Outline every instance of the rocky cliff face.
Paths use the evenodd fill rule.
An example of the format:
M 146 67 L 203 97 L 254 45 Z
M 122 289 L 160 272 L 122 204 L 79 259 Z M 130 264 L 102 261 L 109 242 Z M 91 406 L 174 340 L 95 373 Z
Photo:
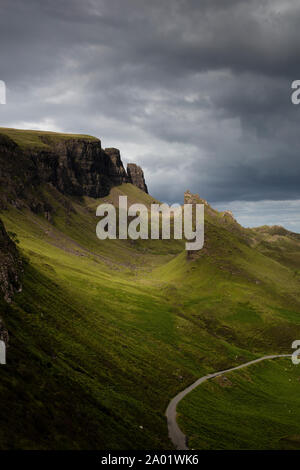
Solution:
M 104 152 L 109 158 L 108 172 L 108 176 L 111 181 L 114 185 L 119 185 L 125 182 L 130 182 L 130 179 L 127 174 L 123 165 L 120 154 L 119 150 L 115 148 L 106 148 Z
M 49 151 L 37 152 L 30 155 L 33 159 L 37 169 L 38 177 L 41 181 L 51 183 L 64 194 L 75 196 L 82 196 L 101 197 L 107 194 L 113 184 L 108 175 L 114 175 L 114 168 L 108 155 L 102 150 L 100 141 L 90 141 L 83 139 L 75 140 L 71 139 L 54 144 Z
M 145 180 L 143 171 L 141 167 L 135 164 L 131 163 L 127 165 L 127 172 L 129 179 L 132 184 L 136 186 L 143 191 L 147 193 L 148 193 L 148 189 Z
M 114 148 L 102 149 L 100 140 L 92 137 L 84 136 L 73 137 L 56 134 L 52 135 L 40 133 L 38 145 L 28 145 L 22 146 L 8 134 L 2 133 L 0 128 L 0 182 L 1 188 L 0 207 L 4 208 L 6 203 L 13 203 L 17 206 L 19 200 L 28 199 L 28 195 L 42 184 L 49 183 L 65 195 L 78 196 L 102 197 L 107 195 L 112 187 L 124 183 L 131 182 L 147 193 L 147 189 L 144 179 L 143 170 L 135 165 L 129 165 L 130 176 L 127 174 L 122 162 L 119 150 Z M 52 211 L 40 200 L 32 200 L 30 207 L 34 210 L 48 214 Z M 22 135 L 22 131 L 16 131 Z
M 6 232 L 3 222 L 0 219 L 0 295 L 4 298 L 6 302 L 11 302 L 13 296 L 15 292 L 20 292 L 22 289 L 21 280 L 22 270 L 23 272 L 22 262 L 15 244 Z
M 4 298 L 5 302 L 11 303 L 14 293 L 22 291 L 21 278 L 23 271 L 23 265 L 16 246 L 7 233 L 3 223 L 0 218 L 0 297 Z M 8 332 L 4 325 L 4 324 L 0 316 L 0 340 L 5 342 L 6 346 L 8 344 L 9 336 Z
M 47 146 L 40 148 L 22 149 L 9 139 L 0 135 L 0 179 L 3 184 L 6 180 L 19 195 L 27 189 L 42 183 L 51 183 L 62 193 L 74 196 L 82 196 L 101 197 L 107 195 L 112 186 L 128 181 L 127 175 L 120 159 L 116 158 L 115 154 L 107 153 L 101 148 L 101 144 L 99 140 L 90 141 L 86 139 L 69 139 L 56 142 L 49 142 Z

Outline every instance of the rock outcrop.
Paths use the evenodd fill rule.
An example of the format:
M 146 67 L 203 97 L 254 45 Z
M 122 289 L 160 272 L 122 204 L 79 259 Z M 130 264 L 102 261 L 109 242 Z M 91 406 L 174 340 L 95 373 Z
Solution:
M 66 195 L 77 196 L 103 197 L 109 193 L 111 187 L 128 181 L 128 177 L 124 168 L 118 151 L 110 149 L 106 152 L 102 149 L 100 139 L 72 138 L 55 141 L 49 140 L 45 146 L 40 148 L 21 148 L 9 138 L 0 134 L 0 183 L 8 198 L 8 202 L 26 197 L 31 190 L 49 182 L 62 193 Z M 39 209 L 47 213 L 48 209 L 43 207 Z
M 14 294 L 22 290 L 21 278 L 23 271 L 23 265 L 16 246 L 7 233 L 3 223 L 0 218 L 0 295 L 7 303 L 11 302 Z M 9 334 L 0 316 L 0 340 L 4 342 L 7 346 L 9 338 Z
M 113 148 L 106 148 L 104 152 L 109 157 L 108 176 L 113 185 L 119 185 L 125 182 L 131 182 L 126 172 L 122 162 L 119 149 Z
M 7 233 L 2 221 L 0 219 L 0 293 L 6 302 L 10 303 L 15 292 L 19 292 L 22 290 L 21 279 L 22 271 L 23 273 L 22 261 L 18 253 L 17 247 Z M 0 328 L 1 330 L 1 323 Z
M 129 178 L 129 182 L 130 182 L 146 193 L 148 193 L 148 189 L 145 180 L 143 171 L 141 167 L 133 163 L 131 163 L 127 165 L 127 173 Z
M 0 340 L 3 341 L 6 345 L 8 344 L 9 336 L 8 332 L 3 323 L 0 317 Z
M 222 212 L 222 217 L 224 221 L 225 219 L 225 221 L 230 223 L 232 222 L 237 223 L 236 219 L 235 219 L 233 214 L 232 211 L 228 210 L 224 210 L 226 211 Z
M 205 199 L 201 199 L 199 195 L 197 194 L 192 194 L 188 189 L 184 194 L 184 204 L 203 204 L 208 207 L 208 203 Z
M 103 197 L 109 194 L 110 189 L 114 186 L 130 182 L 146 192 L 147 190 L 142 169 L 133 163 L 128 166 L 129 176 L 123 165 L 119 150 L 114 148 L 102 149 L 100 140 L 94 137 L 44 133 L 38 133 L 38 146 L 35 140 L 34 145 L 28 144 L 28 134 L 24 134 L 27 140 L 25 145 L 20 145 L 19 141 L 22 136 L 22 131 L 2 130 L 0 128 L 0 184 L 2 188 L 0 198 L 0 208 L 4 209 L 7 204 L 20 205 L 20 201 L 26 200 L 30 208 L 35 212 L 44 213 L 47 218 L 51 218 L 51 207 L 47 207 L 47 202 L 36 196 L 36 189 L 45 184 L 51 184 L 64 195 L 77 196 Z M 37 139 L 36 134 L 32 136 Z M 17 139 L 12 138 L 17 135 Z

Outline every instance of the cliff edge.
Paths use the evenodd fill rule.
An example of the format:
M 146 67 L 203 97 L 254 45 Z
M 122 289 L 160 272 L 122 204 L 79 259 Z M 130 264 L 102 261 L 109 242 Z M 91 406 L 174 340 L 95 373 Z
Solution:
M 14 129 L 0 128 L 0 179 L 1 191 L 0 208 L 4 208 L 8 204 L 12 204 L 17 207 L 20 200 L 32 200 L 37 188 L 44 184 L 51 184 L 63 194 L 76 197 L 87 196 L 95 198 L 107 196 L 112 187 L 126 183 L 132 183 L 139 187 L 146 188 L 142 170 L 134 165 L 138 170 L 131 169 L 131 175 L 127 174 L 121 159 L 120 150 L 113 148 L 103 149 L 100 140 L 94 137 L 85 135 L 62 134 L 50 132 L 18 130 Z M 48 208 L 43 206 L 42 211 L 49 212 Z

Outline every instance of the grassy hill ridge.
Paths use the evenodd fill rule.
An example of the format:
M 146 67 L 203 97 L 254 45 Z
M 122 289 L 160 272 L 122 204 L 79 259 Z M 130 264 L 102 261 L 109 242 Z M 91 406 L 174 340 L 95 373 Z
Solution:
M 51 185 L 43 184 L 38 190 L 43 199 L 53 207 L 51 221 L 25 205 L 18 208 L 9 203 L 0 215 L 8 231 L 15 234 L 24 262 L 23 290 L 10 305 L 1 300 L 0 313 L 10 334 L 7 367 L 1 368 L 0 391 L 1 408 L 0 413 L 0 448 L 83 449 L 170 448 L 164 414 L 167 403 L 175 394 L 204 373 L 236 365 L 266 353 L 290 353 L 291 342 L 300 334 L 300 278 L 295 274 L 299 239 L 290 235 L 265 235 L 259 230 L 247 230 L 238 225 L 230 215 L 220 213 L 207 206 L 205 216 L 205 247 L 192 260 L 187 257 L 183 241 L 173 240 L 97 240 L 95 232 L 97 220 L 95 209 L 100 202 L 116 202 L 119 195 L 127 195 L 130 202 L 142 202 L 148 205 L 155 200 L 130 184 L 117 185 L 104 198 L 74 197 L 63 194 Z
M 45 148 L 49 147 L 49 143 L 57 143 L 61 141 L 66 140 L 74 139 L 83 140 L 89 142 L 97 142 L 100 140 L 98 138 L 88 135 L 78 134 L 62 133 L 49 131 L 31 130 L 23 130 L 19 129 L 7 128 L 0 127 L 0 135 L 4 136 L 8 138 L 18 146 L 25 149 L 34 148 Z

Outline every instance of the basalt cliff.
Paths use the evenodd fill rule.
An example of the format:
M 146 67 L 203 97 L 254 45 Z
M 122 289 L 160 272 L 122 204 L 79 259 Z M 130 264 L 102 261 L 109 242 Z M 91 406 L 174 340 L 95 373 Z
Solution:
M 0 218 L 0 290 L 4 298 L 7 302 L 11 302 L 13 296 L 15 292 L 20 292 L 22 288 L 21 283 L 21 276 L 23 268 L 22 265 L 22 261 L 19 255 L 16 245 L 7 233 L 3 223 Z
M 127 165 L 127 173 L 131 183 L 133 184 L 143 191 L 148 194 L 148 189 L 145 180 L 143 171 L 141 167 L 135 164 L 131 163 Z
M 130 165 L 128 174 L 123 165 L 119 150 L 114 148 L 103 149 L 100 140 L 91 136 L 63 134 L 59 134 L 47 132 L 22 131 L 0 128 L 0 174 L 1 196 L 0 207 L 5 208 L 6 204 L 11 203 L 18 207 L 25 200 L 29 203 L 31 210 L 42 211 L 46 214 L 51 211 L 46 202 L 38 199 L 36 195 L 37 190 L 41 185 L 50 184 L 63 194 L 76 197 L 87 196 L 96 198 L 106 196 L 112 187 L 124 183 L 132 183 L 147 192 L 146 186 L 142 169 L 134 165 Z

